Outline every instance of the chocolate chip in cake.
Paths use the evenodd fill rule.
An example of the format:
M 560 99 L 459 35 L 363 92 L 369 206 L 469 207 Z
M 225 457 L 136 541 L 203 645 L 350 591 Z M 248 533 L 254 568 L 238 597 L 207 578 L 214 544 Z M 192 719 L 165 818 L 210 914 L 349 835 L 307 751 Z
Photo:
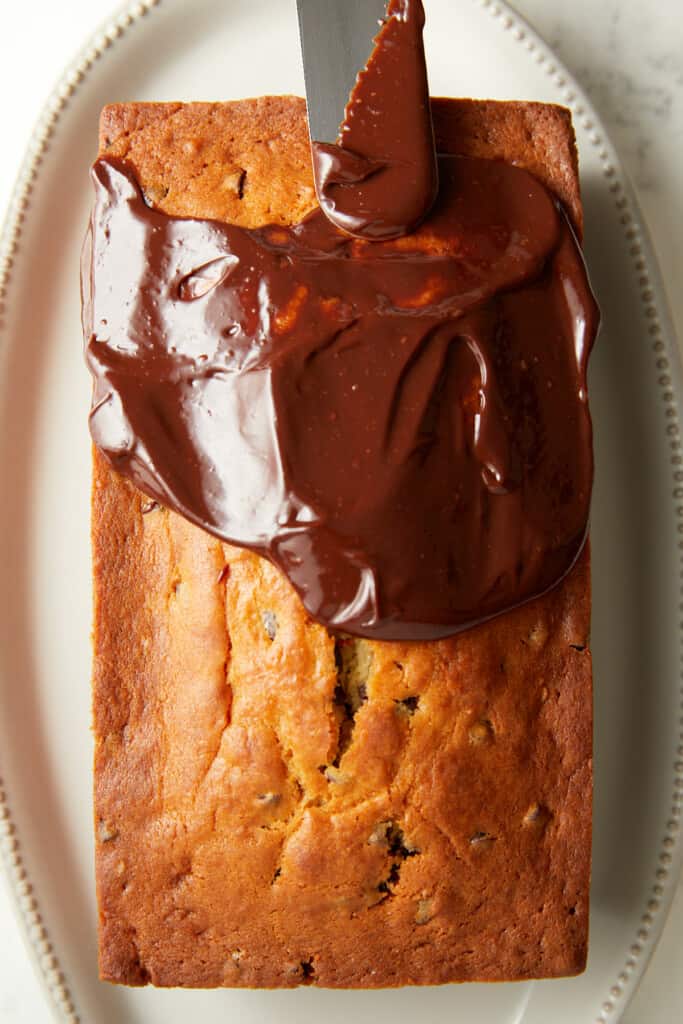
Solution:
M 396 709 L 399 713 L 411 716 L 415 714 L 419 706 L 419 696 L 410 696 L 400 699 L 395 699 Z
M 420 850 L 407 841 L 401 827 L 396 821 L 387 820 L 377 823 L 367 841 L 369 845 L 382 845 L 387 847 L 387 855 L 392 859 L 387 876 L 378 884 L 377 889 L 386 898 L 393 895 L 394 890 L 398 884 L 402 865 L 407 858 L 419 855 Z
M 337 678 L 333 699 L 339 723 L 339 735 L 336 755 L 332 763 L 334 767 L 339 767 L 342 757 L 351 745 L 356 714 L 360 707 L 368 701 L 368 689 L 367 684 L 372 664 L 372 649 L 366 641 L 344 636 L 337 636 L 334 640 L 334 656 Z
M 302 984 L 313 984 L 314 982 L 315 972 L 313 964 L 313 959 L 312 957 L 307 960 L 300 963 L 302 978 Z
M 386 837 L 390 853 L 403 859 L 414 856 L 420 853 L 419 849 L 406 841 L 402 828 L 396 823 L 392 821 L 388 823 L 388 828 L 386 833 Z

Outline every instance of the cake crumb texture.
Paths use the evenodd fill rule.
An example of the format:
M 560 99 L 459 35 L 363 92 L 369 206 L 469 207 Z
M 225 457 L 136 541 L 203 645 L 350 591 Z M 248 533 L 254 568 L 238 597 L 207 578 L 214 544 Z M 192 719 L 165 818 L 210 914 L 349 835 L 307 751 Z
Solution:
M 581 972 L 586 959 L 591 835 L 591 663 L 588 645 L 590 590 L 588 550 L 564 581 L 542 598 L 450 639 L 425 643 L 375 642 L 333 635 L 310 619 L 286 579 L 267 561 L 216 539 L 142 495 L 93 451 L 95 826 L 101 977 L 129 985 L 287 987 L 310 984 L 352 988 L 559 976 Z M 274 97 L 220 104 L 125 104 L 106 107 L 101 118 L 100 153 L 122 157 L 133 166 L 149 203 L 171 214 L 224 219 L 245 226 L 294 223 L 315 207 L 304 102 L 294 97 Z M 547 105 L 436 100 L 433 104 L 436 134 L 441 150 L 511 160 L 532 170 L 557 192 L 580 232 L 581 214 L 573 133 L 566 111 Z

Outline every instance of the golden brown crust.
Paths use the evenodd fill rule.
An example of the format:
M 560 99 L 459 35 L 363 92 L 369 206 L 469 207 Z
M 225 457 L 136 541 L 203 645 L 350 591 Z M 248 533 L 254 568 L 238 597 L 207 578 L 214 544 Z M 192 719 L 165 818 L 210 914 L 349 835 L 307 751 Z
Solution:
M 438 98 L 431 100 L 437 148 L 442 152 L 478 157 L 501 159 L 529 170 L 558 196 L 571 218 L 578 235 L 582 236 L 583 222 L 578 173 L 578 159 L 570 110 L 557 105 L 529 102 L 482 101 L 466 99 L 456 101 Z
M 591 809 L 591 672 L 588 642 L 590 597 L 588 552 L 565 581 L 542 599 L 450 640 L 415 644 L 336 640 L 308 618 L 286 580 L 270 564 L 247 552 L 228 547 L 166 510 L 152 506 L 95 451 L 92 520 L 95 583 L 94 680 L 96 857 L 102 978 L 127 984 L 368 987 L 463 980 L 550 977 L 582 971 L 587 944 Z M 226 218 L 245 225 L 294 221 L 314 205 L 303 101 L 289 97 L 221 104 L 135 104 L 107 107 L 102 116 L 100 150 L 130 159 L 150 200 L 169 213 Z M 457 151 L 517 160 L 553 185 L 579 224 L 580 214 L 573 134 L 560 108 L 438 100 L 435 104 L 436 134 L 444 148 L 458 126 Z
M 221 103 L 144 103 L 112 104 L 103 110 L 100 123 L 100 152 L 127 158 L 145 176 L 147 197 L 161 210 L 174 215 L 221 218 L 244 226 L 295 222 L 316 206 L 303 99 L 285 96 Z M 528 168 L 560 197 L 580 232 L 582 224 L 576 146 L 569 110 L 552 104 L 439 99 L 431 100 L 437 148 L 442 152 L 502 159 Z

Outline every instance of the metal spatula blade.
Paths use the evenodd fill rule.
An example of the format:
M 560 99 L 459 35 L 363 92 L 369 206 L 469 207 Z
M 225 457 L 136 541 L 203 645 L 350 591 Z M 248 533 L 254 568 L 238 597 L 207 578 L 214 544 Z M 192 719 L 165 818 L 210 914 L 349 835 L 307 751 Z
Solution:
M 346 104 L 358 73 L 365 65 L 372 51 L 373 41 L 386 9 L 386 0 L 297 0 L 297 4 L 310 131 L 312 140 L 335 143 Z

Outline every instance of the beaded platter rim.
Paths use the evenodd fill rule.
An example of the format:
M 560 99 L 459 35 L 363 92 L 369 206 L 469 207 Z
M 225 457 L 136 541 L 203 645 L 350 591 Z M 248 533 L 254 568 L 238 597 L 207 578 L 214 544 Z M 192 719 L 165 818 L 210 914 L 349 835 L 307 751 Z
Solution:
M 598 114 L 577 81 L 533 27 L 502 0 L 471 0 L 527 50 L 530 58 L 543 70 L 596 152 L 616 210 L 638 282 L 638 292 L 662 402 L 667 420 L 665 431 L 671 475 L 671 493 L 676 514 L 683 518 L 683 447 L 675 382 L 680 364 L 674 334 L 653 248 L 635 196 Z M 106 55 L 112 45 L 165 0 L 128 0 L 94 34 L 67 67 L 45 105 L 35 127 L 11 197 L 0 240 L 0 322 L 8 301 L 14 259 L 20 247 L 22 231 L 46 150 L 69 101 L 86 80 L 92 67 Z M 670 815 L 662 830 L 654 873 L 635 935 L 620 970 L 604 993 L 593 1024 L 609 1024 L 619 1018 L 636 988 L 662 930 L 670 906 L 683 855 L 679 820 L 683 803 L 683 721 L 681 717 L 674 755 Z M 40 907 L 23 862 L 21 841 L 12 818 L 11 805 L 0 767 L 0 858 L 25 943 L 56 1019 L 64 1024 L 84 1024 L 42 917 Z M 679 592 L 683 599 L 683 522 L 679 523 L 678 560 Z M 683 621 L 679 631 L 680 658 L 683 663 Z M 679 678 L 678 689 L 683 707 L 683 684 Z

